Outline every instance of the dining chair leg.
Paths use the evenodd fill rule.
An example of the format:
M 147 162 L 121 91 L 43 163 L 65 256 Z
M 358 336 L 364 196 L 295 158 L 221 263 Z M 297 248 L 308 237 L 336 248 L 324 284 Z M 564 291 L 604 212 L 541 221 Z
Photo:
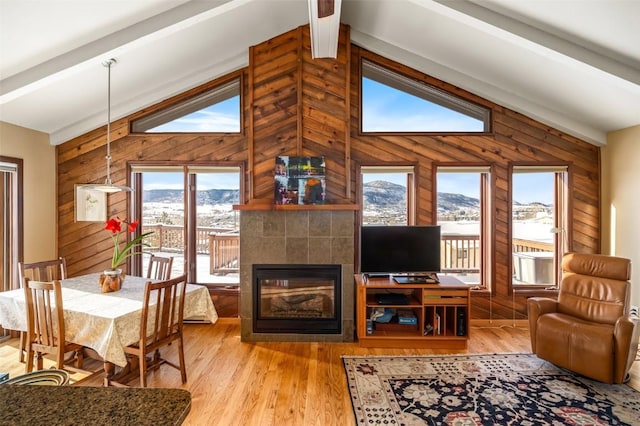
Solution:
M 41 353 L 37 352 L 36 355 L 36 367 L 38 370 L 42 370 L 43 368 L 43 356 Z
M 72 364 L 78 369 L 83 369 L 84 361 L 84 349 L 77 349 L 70 352 L 70 356 L 63 361 L 64 364 Z
M 20 332 L 19 354 L 19 362 L 21 363 L 25 363 L 26 359 L 26 335 L 27 333 L 23 331 Z
M 184 385 L 187 381 L 186 365 L 185 361 L 183 344 L 183 340 L 181 337 L 178 341 L 179 349 L 179 359 L 182 382 Z
M 141 387 L 147 387 L 147 377 L 146 379 L 147 371 L 147 361 L 146 357 L 143 352 L 139 358 L 140 368 L 140 381 Z
M 35 354 L 29 349 L 31 348 L 27 348 L 27 351 L 25 357 L 25 373 L 29 373 L 33 371 L 34 363 L 34 358 Z
M 64 355 L 65 355 L 63 350 L 61 349 L 63 348 L 59 348 L 56 354 L 56 365 L 58 369 L 63 369 L 64 367 L 64 360 L 65 362 Z
M 82 348 L 75 352 L 76 360 L 76 364 L 77 368 L 82 369 L 84 365 L 84 348 Z

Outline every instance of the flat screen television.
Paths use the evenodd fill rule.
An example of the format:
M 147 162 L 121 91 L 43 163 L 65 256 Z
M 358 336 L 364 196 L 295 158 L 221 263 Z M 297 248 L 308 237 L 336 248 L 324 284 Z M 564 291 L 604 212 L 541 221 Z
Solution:
M 440 237 L 441 233 L 440 226 L 433 225 L 429 226 L 362 226 L 360 236 L 360 273 L 373 274 L 414 274 L 440 272 L 441 250 Z

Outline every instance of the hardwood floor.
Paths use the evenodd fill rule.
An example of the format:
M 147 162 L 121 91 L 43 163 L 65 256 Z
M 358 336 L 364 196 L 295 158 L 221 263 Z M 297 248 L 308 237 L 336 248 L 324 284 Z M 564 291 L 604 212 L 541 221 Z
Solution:
M 446 350 L 361 348 L 353 343 L 240 343 L 240 325 L 236 320 L 221 319 L 216 325 L 188 324 L 185 329 L 188 383 L 182 386 L 179 371 L 165 366 L 149 375 L 149 387 L 183 387 L 192 393 L 192 407 L 184 425 L 355 425 L 352 409 L 341 359 L 341 355 L 407 355 L 463 353 L 530 352 L 529 334 L 527 328 L 508 326 L 472 327 L 468 350 Z M 0 371 L 8 371 L 12 377 L 24 373 L 24 365 L 17 362 L 17 338 L 0 344 Z M 631 386 L 640 390 L 640 368 L 636 362 L 633 368 Z M 97 377 L 77 384 L 81 386 L 101 386 L 101 378 Z M 170 360 L 175 354 L 168 353 Z M 138 386 L 135 380 L 131 385 Z

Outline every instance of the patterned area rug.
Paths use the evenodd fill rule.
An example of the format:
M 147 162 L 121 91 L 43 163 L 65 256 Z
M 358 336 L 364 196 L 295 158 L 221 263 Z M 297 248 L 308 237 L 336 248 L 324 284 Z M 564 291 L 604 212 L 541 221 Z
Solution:
M 484 355 L 463 355 L 396 357 L 343 357 L 354 413 L 358 425 L 382 424 L 387 425 L 628 425 L 640 425 L 640 393 L 625 385 L 607 385 L 580 377 L 529 354 L 488 354 Z

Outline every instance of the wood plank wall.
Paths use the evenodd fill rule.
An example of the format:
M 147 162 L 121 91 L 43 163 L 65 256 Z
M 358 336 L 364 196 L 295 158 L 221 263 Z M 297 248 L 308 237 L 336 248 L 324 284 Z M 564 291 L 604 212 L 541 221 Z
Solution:
M 358 165 L 391 164 L 417 165 L 417 224 L 429 224 L 435 222 L 434 199 L 434 171 L 436 165 L 490 165 L 493 169 L 493 197 L 494 225 L 492 294 L 480 292 L 472 297 L 472 318 L 521 319 L 526 317 L 526 298 L 520 294 L 513 298 L 509 286 L 511 271 L 510 225 L 510 167 L 519 164 L 566 164 L 570 167 L 571 223 L 570 238 L 573 250 L 581 252 L 599 252 L 600 196 L 600 175 L 599 148 L 461 89 L 351 44 L 348 26 L 341 25 L 337 59 L 311 59 L 308 25 L 303 26 L 249 48 L 249 67 L 213 81 L 114 122 L 111 127 L 112 181 L 125 185 L 130 164 L 242 163 L 246 164 L 245 201 L 272 200 L 274 160 L 277 155 L 324 155 L 327 163 L 327 198 L 330 203 L 358 202 Z M 360 134 L 359 129 L 360 61 L 363 57 L 406 75 L 490 108 L 492 112 L 492 134 L 418 135 Z M 105 177 L 105 126 L 58 146 L 58 220 L 59 254 L 66 257 L 70 275 L 99 271 L 109 264 L 113 242 L 101 223 L 74 222 L 74 183 L 101 183 Z M 131 120 L 208 89 L 238 75 L 243 79 L 243 134 L 131 134 L 128 126 Z M 127 197 L 123 192 L 108 196 L 110 217 L 127 211 Z
M 515 305 L 516 319 L 526 318 L 526 298 L 522 296 L 512 297 L 509 284 L 512 274 L 510 232 L 510 167 L 514 165 L 533 164 L 566 165 L 570 167 L 571 248 L 580 252 L 599 252 L 599 195 L 600 180 L 599 148 L 454 86 L 360 48 L 352 46 L 351 117 L 351 157 L 355 164 L 372 165 L 404 163 L 417 165 L 417 224 L 436 223 L 434 173 L 436 165 L 486 165 L 492 167 L 494 183 L 492 187 L 494 220 L 493 263 L 495 267 L 491 297 L 486 293 L 473 293 L 472 318 L 513 318 Z M 387 135 L 363 134 L 359 132 L 360 113 L 359 108 L 359 67 L 362 58 L 382 65 L 411 78 L 424 82 L 491 109 L 492 115 L 492 134 L 418 135 Z
M 246 70 L 241 70 L 166 100 L 158 104 L 116 121 L 111 125 L 111 152 L 112 158 L 111 177 L 114 184 L 128 184 L 127 177 L 132 164 L 167 165 L 207 164 L 212 165 L 234 165 L 247 164 L 248 140 L 245 131 L 241 134 L 130 134 L 130 121 L 144 115 L 208 90 L 231 79 L 241 77 L 243 82 L 243 92 L 247 93 Z M 58 254 L 66 258 L 69 276 L 92 272 L 99 272 L 110 265 L 113 246 L 110 233 L 104 230 L 104 224 L 97 222 L 74 222 L 74 183 L 103 183 L 106 176 L 106 125 L 91 132 L 57 146 L 58 172 Z M 129 210 L 126 193 L 108 194 L 108 216 L 126 217 Z M 247 127 L 247 104 L 242 104 L 243 129 Z
M 326 166 L 327 196 L 333 203 L 350 199 L 350 167 L 346 167 L 348 155 L 348 141 L 349 63 L 350 59 L 349 28 L 342 24 L 340 33 L 337 59 L 324 58 L 313 60 L 311 56 L 309 26 L 304 26 L 251 48 L 249 72 L 252 91 L 253 148 L 252 165 L 248 168 L 253 171 L 253 191 L 249 196 L 253 199 L 273 199 L 273 173 L 276 156 L 325 156 Z

